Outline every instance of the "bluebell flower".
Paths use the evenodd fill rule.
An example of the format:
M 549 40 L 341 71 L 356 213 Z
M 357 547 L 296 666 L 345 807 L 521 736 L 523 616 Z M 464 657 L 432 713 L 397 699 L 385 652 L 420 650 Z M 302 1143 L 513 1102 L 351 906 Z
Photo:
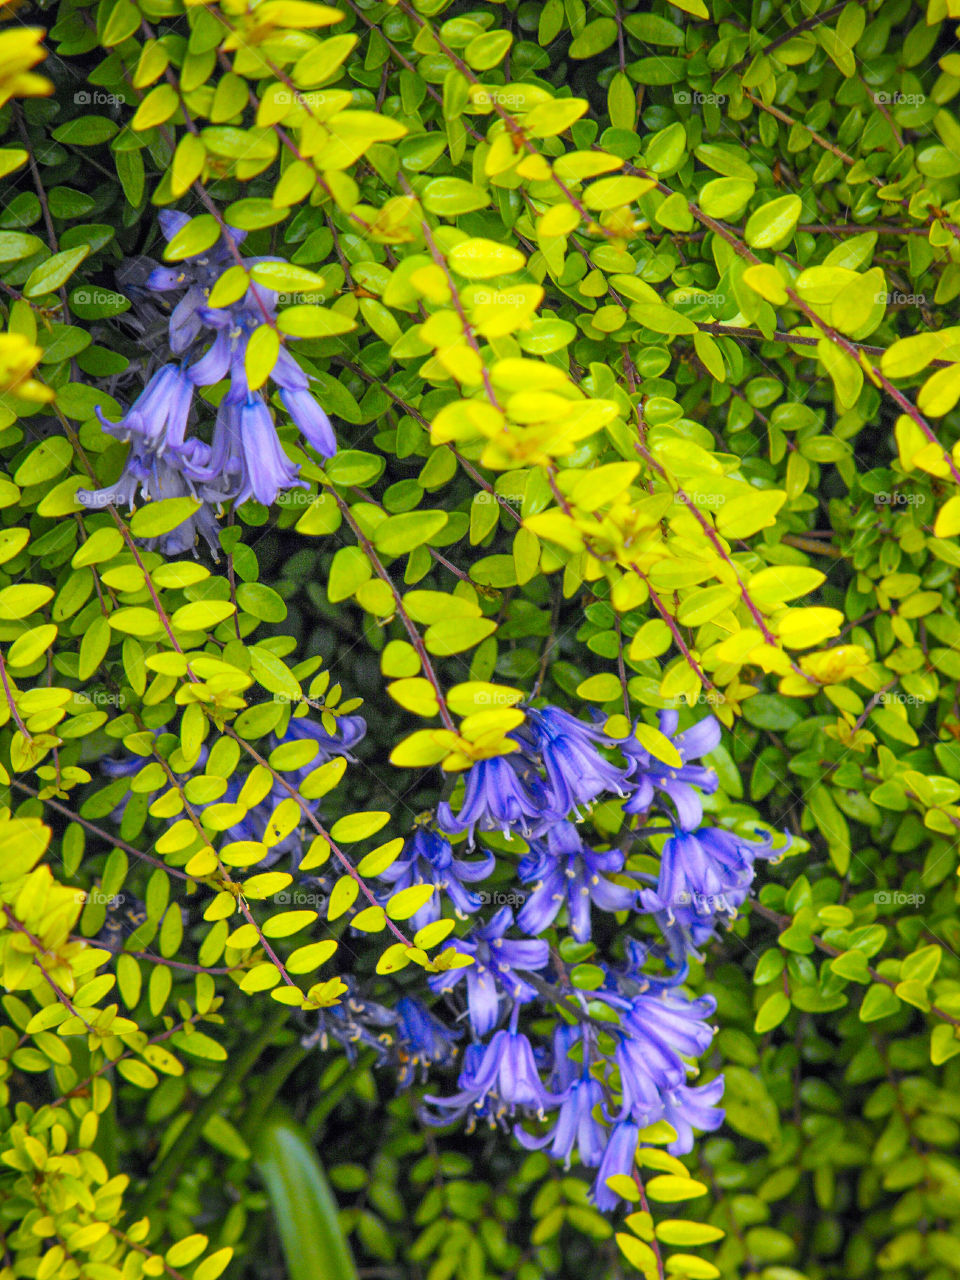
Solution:
M 437 809 L 437 822 L 441 829 L 450 833 L 467 831 L 471 840 L 475 829 L 500 831 L 508 835 L 514 828 L 524 835 L 539 833 L 548 823 L 566 815 L 552 810 L 547 790 L 526 761 L 511 754 L 477 761 L 466 773 L 464 795 L 460 810 L 455 816 L 448 802 L 441 802 Z
M 546 1108 L 557 1104 L 561 1099 L 548 1091 L 541 1080 L 528 1036 L 511 1027 L 495 1033 L 479 1058 L 475 1055 L 465 1062 L 458 1081 L 459 1091 L 448 1098 L 428 1094 L 423 1101 L 439 1109 L 437 1115 L 425 1110 L 425 1117 L 431 1124 L 444 1125 L 462 1116 L 484 1112 L 499 1118 L 504 1115 L 513 1115 L 518 1107 L 543 1115 Z
M 142 486 L 143 496 L 151 500 L 179 497 L 190 497 L 200 500 L 201 504 L 197 510 L 179 525 L 165 534 L 138 540 L 147 551 L 158 550 L 164 557 L 171 558 L 190 552 L 196 554 L 196 547 L 201 537 L 216 560 L 220 544 L 215 507 L 221 497 L 208 486 L 195 487 L 165 458 L 154 461 L 152 481 Z
M 441 834 L 419 825 L 413 835 L 408 838 L 399 858 L 378 877 L 391 885 L 391 890 L 381 898 L 384 906 L 391 895 L 414 885 L 433 883 L 437 891 L 410 919 L 410 927 L 415 931 L 441 918 L 442 898 L 446 894 L 458 917 L 462 919 L 478 910 L 482 904 L 481 899 L 466 888 L 467 884 L 479 882 L 489 876 L 497 862 L 492 852 L 474 863 L 454 858 L 450 843 Z
M 678 830 L 664 842 L 657 888 L 641 890 L 640 901 L 644 909 L 653 913 L 663 913 L 668 927 L 677 922 L 687 929 L 693 946 L 700 946 L 711 934 L 717 917 L 725 915 L 732 918 L 749 893 L 756 859 L 776 857 L 771 835 L 752 841 L 720 828 L 701 828 L 694 832 Z
M 157 266 L 147 275 L 146 290 L 181 294 L 168 319 L 168 340 L 171 352 L 181 359 L 157 369 L 136 401 L 117 423 L 111 423 L 96 409 L 105 430 L 120 439 L 133 441 L 131 461 L 115 495 L 131 503 L 139 490 L 153 498 L 141 480 L 157 470 L 156 459 L 165 459 L 181 481 L 183 491 L 200 496 L 206 504 L 231 500 L 240 504 L 252 498 L 270 506 L 282 492 L 307 483 L 299 479 L 299 467 L 284 453 L 265 396 L 248 388 L 244 361 L 250 337 L 262 324 L 275 320 L 277 296 L 275 291 L 253 281 L 239 301 L 226 308 L 209 308 L 209 293 L 233 258 L 223 237 L 213 247 L 174 266 Z M 288 412 L 309 443 L 325 457 L 334 455 L 337 446 L 329 418 L 310 394 L 307 376 L 287 350 L 281 349 L 272 374 Z M 211 446 L 186 437 L 195 388 L 211 386 L 230 376 L 230 388 L 219 404 Z M 197 532 L 216 545 L 213 508 L 209 505 L 162 547 L 173 555 L 191 544 Z M 159 215 L 162 233 L 169 241 L 189 222 L 189 216 L 165 209 Z M 251 258 L 244 264 L 249 268 L 260 262 L 282 259 Z M 231 233 L 236 244 L 243 240 L 244 232 Z M 180 496 L 175 490 L 161 496 Z M 101 495 L 99 503 L 114 500 Z
M 717 1001 L 710 995 L 688 1000 L 679 992 L 639 993 L 629 1001 L 603 997 L 622 1013 L 614 1059 L 620 1076 L 621 1107 L 617 1120 L 630 1118 L 645 1126 L 663 1117 L 663 1096 L 686 1082 L 689 1068 L 686 1060 L 701 1056 L 710 1045 L 715 1030 L 706 1020 L 715 1010 Z
M 562 906 L 567 905 L 571 933 L 577 941 L 584 942 L 591 939 L 591 904 L 604 911 L 613 912 L 628 910 L 636 904 L 636 891 L 608 880 L 607 873 L 621 871 L 624 861 L 623 854 L 616 849 L 596 853 L 584 845 L 577 828 L 567 821 L 551 827 L 545 842 L 533 841 L 530 853 L 520 861 L 518 872 L 521 883 L 532 885 L 532 889 L 517 918 L 517 925 L 525 933 L 539 935 L 554 921 Z
M 306 487 L 306 482 L 298 479 L 300 469 L 288 457 L 281 446 L 269 408 L 260 393 L 249 393 L 236 402 L 229 393 L 219 405 L 210 453 L 206 463 L 190 466 L 190 474 L 195 481 L 210 484 L 219 482 L 238 505 L 252 498 L 267 506 L 275 502 L 278 494 L 294 487 Z
M 468 1115 L 467 1132 L 472 1132 L 479 1120 L 484 1119 L 492 1126 L 496 1124 L 498 1100 L 492 1094 L 474 1091 L 473 1086 L 483 1065 L 488 1046 L 477 1041 L 466 1045 L 458 1079 L 459 1092 L 471 1094 L 472 1101 L 465 1106 L 454 1107 L 450 1115 L 431 1116 L 424 1105 L 420 1110 L 420 1117 L 429 1124 L 442 1125 L 449 1123 L 463 1115 Z M 432 1095 L 426 1095 L 425 1102 L 433 1101 Z M 441 1103 L 449 1101 L 441 1098 Z
M 169 320 L 169 341 L 172 352 L 183 357 L 182 376 L 194 386 L 210 386 L 230 375 L 226 411 L 218 415 L 213 445 L 213 461 L 231 481 L 223 486 L 238 503 L 252 496 L 266 505 L 297 482 L 298 468 L 283 454 L 264 395 L 251 392 L 246 383 L 245 356 L 250 337 L 263 324 L 276 320 L 277 292 L 253 281 L 240 300 L 225 307 L 210 307 L 207 300 L 218 279 L 233 262 L 233 256 L 223 236 L 213 247 L 176 265 L 156 267 L 147 278 L 146 288 L 155 292 L 182 292 Z M 328 416 L 311 394 L 307 376 L 288 351 L 282 347 L 270 377 L 280 391 L 281 402 L 309 444 L 327 459 L 336 452 L 336 439 Z M 160 216 L 161 228 L 168 241 L 187 223 L 187 215 L 165 209 Z M 243 263 L 248 270 L 259 263 L 284 261 L 275 257 L 253 257 Z M 244 233 L 228 229 L 236 245 L 244 239 Z M 212 338 L 211 346 L 202 353 L 203 343 Z
M 489 921 L 475 929 L 464 939 L 452 939 L 449 945 L 462 954 L 473 957 L 473 964 L 431 975 L 427 981 L 434 992 L 450 991 L 462 981 L 466 982 L 469 1017 L 474 1034 L 481 1038 L 495 1028 L 500 1015 L 500 1002 L 504 995 L 516 1002 L 525 1002 L 535 998 L 537 990 L 519 976 L 520 972 L 544 969 L 549 962 L 549 950 L 546 943 L 540 941 L 507 939 L 503 936 L 514 921 L 511 907 L 502 907 Z
M 171 349 L 175 354 L 182 354 L 201 336 L 203 325 L 199 312 L 206 307 L 209 293 L 220 276 L 234 262 L 227 243 L 222 237 L 208 249 L 171 266 L 157 266 L 147 277 L 146 288 L 153 292 L 184 291 L 172 312 L 169 324 L 169 338 Z M 191 221 L 189 215 L 174 210 L 164 209 L 158 216 L 162 234 L 168 242 Z M 230 234 L 236 246 L 245 239 L 245 232 L 231 228 Z
M 356 761 L 350 752 L 364 738 L 367 728 L 366 722 L 361 715 L 337 716 L 334 733 L 329 733 L 322 723 L 304 715 L 291 717 L 282 741 L 313 739 L 318 743 L 318 752 L 304 769 L 303 775 L 338 755 L 352 762 Z
M 689 968 L 687 951 L 682 948 L 677 961 L 669 946 L 665 947 L 659 939 L 653 936 L 628 937 L 623 940 L 625 958 L 623 963 L 605 963 L 603 967 L 607 976 L 601 990 L 632 997 L 642 992 L 658 991 L 668 992 L 685 981 Z M 654 977 L 644 971 L 646 964 L 651 960 L 663 961 L 667 967 L 667 971 Z M 656 922 L 662 931 L 664 920 L 662 916 L 656 916 Z
M 300 366 L 285 349 L 281 349 L 277 362 L 271 374 L 272 379 L 280 389 L 280 398 L 291 419 L 311 446 L 324 458 L 332 457 L 336 452 L 336 440 L 329 417 L 309 391 L 307 378 Z
M 193 385 L 179 365 L 170 363 L 163 366 L 154 374 L 134 403 L 118 422 L 113 423 L 106 419 L 98 405 L 95 411 L 105 431 L 123 441 L 129 440 L 135 435 L 143 447 L 161 456 L 167 448 L 179 449 L 184 443 L 193 394 Z
M 533 1136 L 518 1123 L 514 1132 L 520 1144 L 528 1149 L 548 1148 L 551 1156 L 569 1168 L 575 1150 L 582 1165 L 595 1168 L 601 1161 L 607 1143 L 607 1128 L 602 1122 L 603 1091 L 599 1082 L 590 1075 L 590 1056 L 587 1044 L 583 1045 L 583 1063 L 575 1063 L 570 1056 L 570 1050 L 584 1037 L 580 1027 L 561 1024 L 554 1030 L 553 1051 L 553 1068 L 549 1084 L 554 1093 L 562 1098 L 558 1112 L 546 1132 L 540 1136 Z
M 333 457 L 337 450 L 336 440 L 329 417 L 312 395 L 305 389 L 295 388 L 290 390 L 283 388 L 280 392 L 280 399 L 295 425 L 311 446 L 324 458 Z
M 448 1029 L 420 1000 L 404 995 L 397 1002 L 396 1011 L 397 1015 L 396 1050 L 400 1067 L 398 1083 L 399 1088 L 408 1088 L 413 1081 L 418 1067 L 425 1080 L 427 1068 L 432 1065 L 445 1066 L 452 1062 L 457 1052 L 456 1041 L 462 1037 L 462 1031 Z
M 683 762 L 680 768 L 658 759 L 633 736 L 618 743 L 627 760 L 627 777 L 634 791 L 623 808 L 627 814 L 645 813 L 653 803 L 658 792 L 666 796 L 676 808 L 678 823 L 683 830 L 693 830 L 703 818 L 702 795 L 713 795 L 718 786 L 717 775 L 712 769 L 687 763 L 713 750 L 721 741 L 721 728 L 714 716 L 708 716 L 682 733 L 676 734 L 679 718 L 676 710 L 662 710 L 659 715 L 659 731 L 672 741 Z
M 600 1212 L 609 1212 L 616 1208 L 621 1198 L 606 1185 L 607 1179 L 616 1175 L 633 1175 L 639 1138 L 640 1126 L 630 1121 L 616 1123 L 611 1130 L 592 1190 L 592 1199 Z
M 140 497 L 147 501 L 186 496 L 192 497 L 202 503 L 197 511 L 180 525 L 162 536 L 140 540 L 148 550 L 158 549 L 166 556 L 175 556 L 194 549 L 198 538 L 202 536 L 215 558 L 219 547 L 219 534 L 214 507 L 223 497 L 210 486 L 198 483 L 193 478 L 187 456 L 206 457 L 207 446 L 195 441 L 182 448 L 167 448 L 162 455 L 145 446 L 140 437 L 133 437 L 122 474 L 114 484 L 96 490 L 78 489 L 76 500 L 89 510 L 102 510 L 111 505 L 134 510 Z
M 594 800 L 604 792 L 621 793 L 626 771 L 613 764 L 599 753 L 598 745 L 613 748 L 618 744 L 597 727 L 586 723 L 557 707 L 548 707 L 541 710 L 527 708 L 524 726 L 514 735 L 518 741 L 530 743 L 531 750 L 541 759 L 546 773 L 550 809 L 563 817 Z
M 725 1112 L 719 1106 L 724 1090 L 724 1077 L 718 1076 L 713 1081 L 701 1086 L 680 1085 L 665 1094 L 663 1100 L 663 1119 L 673 1127 L 678 1137 L 666 1147 L 668 1153 L 674 1155 L 688 1154 L 694 1146 L 693 1131 L 713 1132 L 722 1124 Z
M 359 1047 L 371 1048 L 376 1052 L 379 1062 L 389 1061 L 394 1045 L 393 1029 L 398 1021 L 398 1013 L 361 995 L 355 979 L 350 976 L 342 975 L 348 989 L 342 996 L 339 1003 L 319 1010 L 316 1029 L 301 1041 L 304 1048 L 318 1046 L 325 1052 L 331 1040 L 343 1047 L 349 1062 L 355 1062 Z
M 225 378 L 230 370 L 232 359 L 231 341 L 228 330 L 224 329 L 219 331 L 206 353 L 185 369 L 185 375 L 194 386 L 208 386 L 213 385 Z

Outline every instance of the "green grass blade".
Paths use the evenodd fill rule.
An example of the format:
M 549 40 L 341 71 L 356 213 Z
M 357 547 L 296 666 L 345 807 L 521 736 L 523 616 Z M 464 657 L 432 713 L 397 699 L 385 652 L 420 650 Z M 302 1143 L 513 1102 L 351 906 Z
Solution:
M 286 1261 L 289 1280 L 357 1280 L 356 1267 L 338 1220 L 336 1203 L 314 1148 L 302 1128 L 276 1107 L 257 1132 L 253 1140 L 254 1162 L 267 1190 Z

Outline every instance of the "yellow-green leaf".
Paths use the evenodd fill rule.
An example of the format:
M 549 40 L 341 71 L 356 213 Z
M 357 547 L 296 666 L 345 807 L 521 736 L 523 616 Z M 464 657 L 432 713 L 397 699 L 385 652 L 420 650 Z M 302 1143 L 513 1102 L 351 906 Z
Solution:
M 708 1189 L 703 1183 L 691 1178 L 668 1174 L 652 1178 L 646 1187 L 648 1198 L 658 1203 L 676 1202 L 696 1198 L 706 1194 Z
M 330 832 L 331 838 L 338 843 L 353 843 L 364 839 L 376 833 L 390 820 L 391 814 L 385 811 L 370 811 L 347 815 L 336 822 Z
M 437 889 L 433 884 L 411 885 L 391 897 L 387 905 L 387 913 L 392 920 L 405 920 L 421 909 L 433 896 Z

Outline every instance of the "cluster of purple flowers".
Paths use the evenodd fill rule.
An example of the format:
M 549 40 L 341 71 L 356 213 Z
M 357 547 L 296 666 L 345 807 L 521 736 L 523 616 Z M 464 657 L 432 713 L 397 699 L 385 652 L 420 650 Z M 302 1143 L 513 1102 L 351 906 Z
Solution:
M 446 909 L 461 921 L 477 916 L 470 930 L 448 942 L 468 963 L 429 975 L 433 1010 L 408 990 L 391 1009 L 373 999 L 353 976 L 340 1003 L 322 1011 L 304 1044 L 338 1043 L 351 1057 L 362 1046 L 397 1069 L 400 1088 L 458 1060 L 457 1088 L 450 1096 L 426 1095 L 423 1118 L 438 1126 L 461 1120 L 511 1126 L 519 1143 L 595 1170 L 594 1201 L 604 1211 L 619 1203 L 606 1182 L 613 1174 L 630 1174 L 643 1131 L 660 1120 L 672 1127 L 671 1154 L 689 1153 L 696 1132 L 714 1131 L 722 1121 L 723 1076 L 696 1084 L 697 1064 L 712 1044 L 713 996 L 693 997 L 684 986 L 691 960 L 749 895 L 757 858 L 775 857 L 771 835 L 747 836 L 703 823 L 703 798 L 717 792 L 717 774 L 698 760 L 718 745 L 721 731 L 712 716 L 679 733 L 676 712 L 661 712 L 659 731 L 673 745 L 668 764 L 632 736 L 623 742 L 555 707 L 527 709 L 511 754 L 474 764 L 435 815 L 419 818 L 398 859 L 382 872 L 382 901 L 413 885 L 431 885 L 433 893 L 409 922 L 414 932 L 439 920 Z M 590 981 L 580 984 L 558 948 L 541 935 L 560 926 L 578 946 L 590 943 L 598 913 L 643 915 L 657 927 L 626 940 L 622 960 L 590 956 Z M 342 717 L 333 736 L 308 717 L 292 718 L 281 741 L 312 737 L 319 749 L 308 765 L 287 777 L 292 784 L 335 754 L 347 757 L 367 728 L 359 716 Z M 499 860 L 490 850 L 456 857 L 457 840 L 471 847 L 479 831 L 523 840 L 515 893 L 485 892 L 475 887 L 495 874 Z M 579 824 L 590 804 L 609 796 L 619 796 L 624 812 L 640 821 L 626 824 L 623 847 L 590 848 Z M 274 807 L 289 793 L 277 786 L 228 833 L 232 839 L 261 840 Z M 662 833 L 668 821 L 657 877 L 632 870 L 626 857 L 655 833 Z M 303 834 L 300 828 L 273 847 L 261 867 L 288 855 L 295 870 L 302 858 Z M 546 1039 L 523 1028 L 525 1010 L 540 1020 L 560 1006 L 566 1014 Z M 224 800 L 236 800 L 243 780 L 231 780 Z M 506 899 L 510 904 L 480 915 L 483 906 Z M 645 836 L 644 825 L 652 812 L 658 825 Z M 316 804 L 301 799 L 305 815 Z
M 191 548 L 199 533 L 214 552 L 219 544 L 214 508 L 227 500 L 240 504 L 252 498 L 269 506 L 282 492 L 301 484 L 298 467 L 286 454 L 277 435 L 273 414 L 263 393 L 249 388 L 244 361 L 251 336 L 262 324 L 275 322 L 277 294 L 270 288 L 253 282 L 239 301 L 227 307 L 210 307 L 210 291 L 231 263 L 231 248 L 222 237 L 210 250 L 186 259 L 175 267 L 158 266 L 149 274 L 144 288 L 155 293 L 179 295 L 168 322 L 168 344 L 174 359 L 156 371 L 139 397 L 118 422 L 110 423 L 98 412 L 105 431 L 131 444 L 124 471 L 115 484 L 104 489 L 79 491 L 78 502 L 95 510 L 112 504 L 133 507 L 139 493 L 145 500 L 190 496 L 202 503 L 196 514 L 157 542 L 165 554 L 177 554 Z M 307 377 L 297 362 L 282 346 L 271 375 L 287 413 L 310 445 L 325 459 L 336 453 L 336 441 L 329 418 L 310 393 Z M 213 386 L 229 376 L 229 386 L 219 403 L 211 443 L 187 435 L 196 388 Z M 168 242 L 190 221 L 186 214 L 164 209 L 158 218 Z M 248 268 L 277 258 L 250 258 L 243 264 Z M 245 232 L 230 230 L 234 246 L 244 240 Z
M 677 712 L 661 712 L 659 728 L 681 759 L 668 764 L 633 737 L 618 742 L 559 708 L 527 709 L 524 724 L 513 735 L 516 752 L 474 764 L 456 789 L 460 803 L 438 806 L 435 830 L 420 826 L 387 877 L 393 887 L 432 882 L 438 891 L 424 910 L 423 922 L 437 918 L 444 892 L 461 919 L 495 897 L 466 890 L 494 868 L 491 856 L 471 863 L 454 858 L 450 836 L 491 832 L 522 837 L 529 850 L 518 863 L 521 909 L 504 906 L 450 944 L 472 963 L 430 976 L 428 986 L 466 1019 L 472 1036 L 462 1056 L 456 1093 L 425 1098 L 425 1119 L 440 1125 L 459 1119 L 512 1125 L 524 1146 L 544 1148 L 567 1164 L 575 1157 L 597 1171 L 593 1195 L 598 1207 L 610 1210 L 619 1200 L 606 1184 L 614 1173 L 630 1173 L 643 1129 L 665 1120 L 676 1133 L 667 1150 L 678 1155 L 692 1150 L 694 1131 L 713 1131 L 721 1122 L 722 1076 L 699 1085 L 690 1082 L 712 1039 L 713 997 L 692 998 L 684 988 L 689 960 L 748 897 L 756 859 L 774 856 L 771 836 L 754 839 L 703 823 L 703 798 L 717 792 L 717 774 L 697 761 L 720 744 L 720 727 L 712 716 L 679 733 Z M 670 822 L 657 877 L 628 873 L 623 848 L 590 849 L 577 824 L 592 803 L 612 794 L 643 823 L 652 809 Z M 628 941 L 625 964 L 590 961 L 597 978 L 579 990 L 559 954 L 541 936 L 560 919 L 577 944 L 590 941 L 595 912 L 644 914 L 656 921 L 663 943 Z M 533 1042 L 519 1022 L 525 1006 L 542 1012 L 560 1001 L 575 1021 L 557 1025 L 550 1043 Z M 643 826 L 629 834 L 631 844 L 643 838 Z

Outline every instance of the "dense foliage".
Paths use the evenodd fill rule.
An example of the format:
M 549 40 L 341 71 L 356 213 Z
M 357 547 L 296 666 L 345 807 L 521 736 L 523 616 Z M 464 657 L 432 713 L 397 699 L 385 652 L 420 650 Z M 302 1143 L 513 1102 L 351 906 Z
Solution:
M 512 0 L 482 3 L 279 0 L 29 0 L 0 14 L 0 549 L 0 1280 L 421 1277 L 425 1280 L 580 1277 L 945 1280 L 960 1271 L 960 919 L 956 910 L 960 805 L 960 327 L 947 323 L 960 291 L 960 65 L 957 0 L 774 4 L 771 0 Z

